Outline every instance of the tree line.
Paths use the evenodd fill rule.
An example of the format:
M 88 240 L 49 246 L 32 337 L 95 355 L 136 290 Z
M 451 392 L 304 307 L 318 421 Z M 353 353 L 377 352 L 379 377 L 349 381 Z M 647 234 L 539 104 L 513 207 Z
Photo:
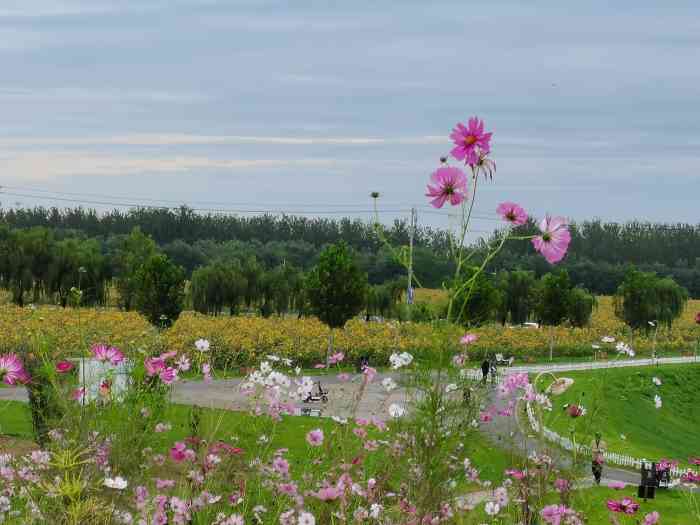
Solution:
M 69 305 L 106 305 L 109 301 L 109 290 L 115 289 L 117 306 L 125 310 L 138 309 L 155 325 L 168 326 L 188 306 L 199 312 L 212 315 L 237 315 L 242 307 L 265 316 L 293 313 L 300 316 L 314 314 L 333 326 L 341 326 L 349 317 L 364 311 L 366 316 L 409 318 L 420 321 L 447 317 L 444 305 L 401 306 L 407 285 L 404 276 L 372 285 L 355 251 L 344 242 L 327 245 L 320 253 L 315 264 L 306 271 L 285 261 L 267 268 L 254 254 L 227 245 L 211 262 L 195 268 L 188 283 L 185 270 L 160 249 L 152 238 L 136 227 L 127 235 L 112 236 L 102 244 L 95 238 L 64 237 L 45 227 L 14 229 L 0 224 L 0 284 L 11 292 L 12 301 L 22 307 L 27 301 Z M 517 324 L 533 321 L 547 325 L 568 324 L 581 327 L 589 323 L 596 301 L 592 292 L 574 284 L 567 270 L 561 268 L 538 277 L 535 272 L 520 269 L 481 273 L 470 288 L 452 282 L 451 290 L 462 290 L 453 297 L 454 313 L 450 321 L 472 326 L 494 321 Z M 629 268 L 615 291 L 616 314 L 634 328 L 645 330 L 650 322 L 670 325 L 682 312 L 688 297 L 688 292 L 671 278 Z M 478 267 L 466 266 L 455 279 L 469 282 Z
M 263 215 L 251 217 L 196 213 L 186 206 L 176 209 L 140 208 L 127 211 L 115 210 L 102 214 L 90 209 L 78 208 L 61 209 L 37 207 L 30 209 L 0 209 L 0 223 L 12 229 L 28 229 L 40 226 L 52 232 L 57 240 L 73 237 L 92 240 L 103 254 L 110 254 L 115 244 L 136 227 L 152 238 L 160 250 L 184 270 L 188 280 L 196 269 L 220 259 L 255 257 L 266 269 L 288 264 L 306 273 L 315 265 L 323 247 L 342 240 L 356 253 L 360 267 L 366 273 L 371 284 L 376 285 L 405 276 L 406 270 L 380 240 L 372 223 L 359 220 Z M 687 289 L 691 297 L 700 298 L 700 225 L 680 224 L 658 224 L 635 221 L 623 224 L 594 220 L 571 224 L 572 239 L 568 255 L 559 267 L 566 269 L 573 284 L 599 295 L 613 295 L 623 280 L 630 266 L 673 279 Z M 417 279 L 424 287 L 440 288 L 446 276 L 454 274 L 454 266 L 447 256 L 449 249 L 449 236 L 444 230 L 422 227 L 415 232 L 414 268 Z M 531 270 L 539 278 L 551 270 L 549 264 L 533 252 L 529 243 L 509 243 L 490 265 L 492 271 Z M 390 226 L 382 226 L 382 236 L 393 246 L 406 246 L 409 241 L 409 227 L 405 221 L 397 220 Z M 531 221 L 520 228 L 522 234 L 537 233 L 536 221 Z

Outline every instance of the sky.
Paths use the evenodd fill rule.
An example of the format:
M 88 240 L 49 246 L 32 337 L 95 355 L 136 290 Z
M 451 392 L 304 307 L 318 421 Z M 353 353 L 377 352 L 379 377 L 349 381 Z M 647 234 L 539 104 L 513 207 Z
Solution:
M 489 231 L 498 225 L 495 206 L 504 199 L 520 203 L 535 217 L 547 213 L 581 219 L 700 222 L 700 4 L 696 2 L 620 1 L 614 2 L 426 1 L 276 2 L 221 0 L 3 0 L 0 5 L 0 196 L 1 206 L 83 206 L 103 209 L 121 205 L 187 205 L 201 210 L 290 212 L 332 217 L 347 215 L 370 218 L 370 192 L 378 190 L 383 221 L 404 217 L 416 205 L 420 223 L 440 227 L 451 225 L 449 210 L 431 211 L 424 195 L 428 177 L 451 147 L 448 135 L 455 124 L 477 114 L 493 134 L 492 153 L 498 169 L 493 181 L 478 182 L 475 230 Z

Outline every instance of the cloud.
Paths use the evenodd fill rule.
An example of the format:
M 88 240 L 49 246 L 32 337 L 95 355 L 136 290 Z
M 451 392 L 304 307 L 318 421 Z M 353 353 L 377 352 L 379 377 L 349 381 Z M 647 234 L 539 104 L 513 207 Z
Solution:
M 162 134 L 133 134 L 96 137 L 32 137 L 16 138 L 10 137 L 0 138 L 0 145 L 7 147 L 18 146 L 76 145 L 87 146 L 111 145 L 130 146 L 171 146 L 194 145 L 239 144 L 280 145 L 302 146 L 323 145 L 354 145 L 427 144 L 440 144 L 445 142 L 445 137 L 440 136 L 392 137 L 334 137 L 322 136 L 308 137 L 286 136 L 248 136 L 226 135 L 206 135 L 166 133 Z
M 227 170 L 248 172 L 254 170 L 281 168 L 329 168 L 338 164 L 338 160 L 325 158 L 267 159 L 218 159 L 201 156 L 176 156 L 168 158 L 141 158 L 133 156 L 99 155 L 92 153 L 68 152 L 50 152 L 44 151 L 9 154 L 4 154 L 0 159 L 0 167 L 5 177 L 16 181 L 35 182 L 49 181 L 64 177 L 83 176 L 123 176 L 147 173 L 152 174 L 161 174 L 178 173 L 200 170 Z
M 102 88 L 92 89 L 77 87 L 45 87 L 29 89 L 25 88 L 6 87 L 0 88 L 0 100 L 5 99 L 6 103 L 27 102 L 35 103 L 39 102 L 62 103 L 74 102 L 83 104 L 87 103 L 126 102 L 167 103 L 182 104 L 207 101 L 210 97 L 202 93 L 170 91 L 163 90 L 109 89 Z

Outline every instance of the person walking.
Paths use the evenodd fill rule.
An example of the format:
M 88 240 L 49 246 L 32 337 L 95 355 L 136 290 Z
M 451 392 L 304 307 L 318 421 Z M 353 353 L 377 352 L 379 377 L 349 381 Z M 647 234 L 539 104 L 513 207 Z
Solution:
M 488 359 L 489 358 L 485 358 L 481 365 L 482 377 L 482 381 L 485 385 L 486 383 L 490 367 L 490 363 Z
M 592 462 L 592 471 L 596 484 L 599 485 L 602 477 L 603 466 L 604 462 L 604 454 L 607 449 L 607 444 L 602 440 L 602 436 L 600 432 L 595 432 L 595 438 L 591 444 Z

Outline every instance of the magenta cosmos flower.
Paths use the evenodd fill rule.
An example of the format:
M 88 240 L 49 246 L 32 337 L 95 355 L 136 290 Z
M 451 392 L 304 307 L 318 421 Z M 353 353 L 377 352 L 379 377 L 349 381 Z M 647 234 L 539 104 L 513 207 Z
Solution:
M 460 339 L 460 343 L 463 345 L 468 345 L 475 342 L 478 338 L 478 335 L 469 333 L 467 333 Z
M 562 217 L 551 217 L 547 216 L 539 225 L 542 234 L 532 239 L 533 246 L 537 251 L 541 253 L 550 264 L 556 263 L 562 260 L 567 252 L 571 237 L 566 219 Z
M 639 504 L 629 497 L 625 497 L 618 501 L 614 500 L 608 500 L 607 505 L 608 509 L 614 512 L 622 513 L 627 514 L 635 514 L 639 508 Z
M 108 347 L 103 344 L 98 344 L 91 347 L 91 352 L 96 359 L 102 362 L 108 362 L 113 365 L 117 365 L 124 360 L 124 355 L 118 348 L 112 347 Z
M 8 385 L 13 386 L 19 383 L 24 383 L 28 382 L 30 378 L 29 374 L 25 370 L 23 364 L 19 356 L 14 353 L 3 355 L 0 356 L 0 380 L 1 380 Z
M 503 219 L 512 224 L 518 226 L 525 224 L 528 220 L 528 216 L 524 209 L 517 204 L 512 202 L 504 202 L 499 204 L 496 211 Z
M 451 155 L 457 159 L 473 166 L 479 162 L 482 156 L 488 154 L 490 150 L 490 141 L 492 133 L 484 133 L 484 122 L 476 117 L 469 118 L 467 126 L 459 122 L 453 130 L 450 136 L 456 146 L 451 151 Z
M 695 317 L 695 322 L 698 324 L 700 324 L 700 312 L 698 312 Z
M 322 445 L 324 439 L 324 435 L 322 429 L 316 429 L 309 432 L 306 437 L 306 441 L 312 446 L 317 447 Z
M 459 168 L 453 167 L 440 167 L 431 176 L 427 189 L 426 197 L 432 197 L 431 205 L 436 208 L 442 208 L 447 200 L 454 206 L 460 204 L 465 200 L 467 192 L 467 179 L 465 175 Z
M 74 366 L 71 362 L 67 361 L 61 361 L 56 364 L 56 371 L 61 374 L 66 373 L 70 371 L 74 368 Z

